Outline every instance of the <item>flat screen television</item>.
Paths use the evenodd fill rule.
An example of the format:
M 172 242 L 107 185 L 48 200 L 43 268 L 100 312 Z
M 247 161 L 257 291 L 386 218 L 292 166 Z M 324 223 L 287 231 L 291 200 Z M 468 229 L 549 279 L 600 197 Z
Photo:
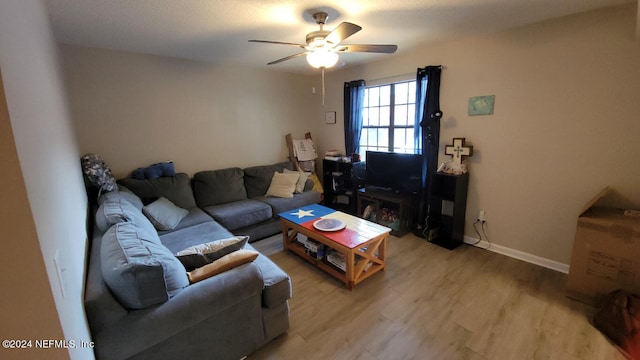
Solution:
M 365 185 L 388 190 L 400 193 L 406 193 L 411 194 L 419 192 L 421 187 L 422 161 L 422 155 L 417 154 L 395 153 L 388 152 L 366 151 Z

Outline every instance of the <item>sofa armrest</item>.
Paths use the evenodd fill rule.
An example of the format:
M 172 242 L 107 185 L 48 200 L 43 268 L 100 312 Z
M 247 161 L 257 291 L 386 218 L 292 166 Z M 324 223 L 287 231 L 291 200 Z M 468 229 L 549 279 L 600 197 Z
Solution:
M 292 292 L 291 280 L 288 274 L 266 256 L 261 253 L 254 262 L 260 270 L 264 285 L 264 288 L 262 294 L 262 305 L 267 308 L 277 308 L 291 298 Z M 254 249 L 251 244 L 247 244 L 245 248 Z
M 257 265 L 252 262 L 241 266 L 188 286 L 168 301 L 158 306 L 142 310 L 130 311 L 127 316 L 103 331 L 93 335 L 97 353 L 106 358 L 127 358 L 193 326 L 206 319 L 222 313 L 227 309 L 251 297 L 255 297 L 257 302 L 261 301 L 261 293 L 263 289 L 263 279 Z
M 94 231 L 93 242 L 89 254 L 89 261 L 87 267 L 87 276 L 85 285 L 84 306 L 87 317 L 92 333 L 100 332 L 102 329 L 106 328 L 127 316 L 127 310 L 114 298 L 103 279 L 101 269 L 100 249 L 102 241 L 102 236 L 96 228 Z

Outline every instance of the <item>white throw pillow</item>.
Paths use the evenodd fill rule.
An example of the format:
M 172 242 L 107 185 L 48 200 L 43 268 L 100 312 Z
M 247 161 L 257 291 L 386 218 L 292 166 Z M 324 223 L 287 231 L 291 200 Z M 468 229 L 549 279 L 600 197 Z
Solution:
M 269 196 L 285 198 L 292 198 L 295 190 L 297 182 L 300 176 L 300 174 L 296 172 L 294 173 L 283 173 L 275 172 L 272 178 L 270 186 L 265 196 Z
M 296 184 L 295 194 L 296 193 L 302 193 L 304 190 L 304 188 L 308 179 L 311 174 L 311 172 L 298 171 L 293 171 L 288 169 L 284 169 L 284 173 L 298 173 L 300 176 Z
M 196 245 L 183 250 L 177 253 L 176 256 L 182 263 L 188 271 L 201 267 L 214 261 L 228 254 L 244 248 L 249 239 L 249 236 L 237 236 L 232 238 L 217 240 L 212 242 Z

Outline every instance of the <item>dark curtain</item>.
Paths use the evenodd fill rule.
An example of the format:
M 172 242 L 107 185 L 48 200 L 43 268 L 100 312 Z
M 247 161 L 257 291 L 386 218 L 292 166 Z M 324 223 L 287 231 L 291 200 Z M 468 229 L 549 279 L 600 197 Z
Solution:
M 428 66 L 425 68 L 418 68 L 416 82 L 416 119 L 415 132 L 421 141 L 416 141 L 417 148 L 421 148 L 423 157 L 422 184 L 422 193 L 420 200 L 418 218 L 418 224 L 422 226 L 427 225 L 422 223 L 426 216 L 426 199 L 429 193 L 429 186 L 428 181 L 430 174 L 436 171 L 438 159 L 440 128 L 440 120 L 442 116 L 442 112 L 440 109 L 439 99 L 441 72 L 441 66 Z
M 359 152 L 359 145 L 363 122 L 363 110 L 365 87 L 365 80 L 357 80 L 355 81 L 345 82 L 344 95 L 344 113 L 345 155 L 350 156 Z

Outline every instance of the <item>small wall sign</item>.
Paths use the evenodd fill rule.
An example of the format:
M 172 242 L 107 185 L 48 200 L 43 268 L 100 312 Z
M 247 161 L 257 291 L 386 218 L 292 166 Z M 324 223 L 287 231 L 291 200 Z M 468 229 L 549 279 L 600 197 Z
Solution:
M 495 95 L 489 95 L 487 96 L 478 96 L 469 98 L 468 109 L 468 115 L 472 116 L 479 115 L 488 115 L 493 114 L 494 109 Z
M 336 112 L 334 111 L 327 111 L 325 114 L 325 123 L 328 124 L 335 124 L 336 122 Z

